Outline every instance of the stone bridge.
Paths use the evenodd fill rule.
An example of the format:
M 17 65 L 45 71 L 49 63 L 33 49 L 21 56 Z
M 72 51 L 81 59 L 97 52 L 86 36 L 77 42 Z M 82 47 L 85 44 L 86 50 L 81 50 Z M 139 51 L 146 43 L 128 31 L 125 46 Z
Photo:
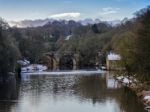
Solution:
M 40 63 L 45 64 L 43 65 L 47 65 L 50 70 L 65 69 L 75 69 L 79 68 L 80 65 L 79 64 L 81 60 L 80 61 L 80 57 L 79 53 L 65 52 L 61 53 L 55 52 L 50 52 L 43 54 L 43 56 L 41 60 L 40 59 Z M 103 57 L 103 54 L 100 52 L 99 51 L 95 57 L 95 67 L 100 67 L 103 65 L 103 61 L 102 63 L 103 59 L 105 61 Z
M 43 56 L 41 60 L 40 59 L 40 63 L 47 65 L 49 69 L 53 70 L 62 69 L 64 69 L 61 67 L 64 67 L 72 69 L 77 69 L 77 68 L 79 64 L 79 54 L 75 53 L 72 53 L 68 52 L 62 53 L 49 52 L 44 54 L 43 55 Z

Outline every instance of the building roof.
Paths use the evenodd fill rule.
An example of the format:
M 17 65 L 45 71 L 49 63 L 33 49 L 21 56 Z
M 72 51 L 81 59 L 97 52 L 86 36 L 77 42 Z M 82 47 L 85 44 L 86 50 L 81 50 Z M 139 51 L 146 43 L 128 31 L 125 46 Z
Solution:
M 107 59 L 113 61 L 117 60 L 121 60 L 121 56 L 119 54 L 111 53 L 107 55 Z

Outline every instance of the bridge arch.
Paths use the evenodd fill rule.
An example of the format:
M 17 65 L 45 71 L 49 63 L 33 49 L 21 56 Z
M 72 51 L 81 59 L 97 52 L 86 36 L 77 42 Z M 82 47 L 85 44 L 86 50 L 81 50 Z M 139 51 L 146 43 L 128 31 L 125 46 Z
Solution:
M 42 63 L 48 66 L 48 69 L 54 70 L 59 69 L 76 69 L 78 65 L 78 60 L 80 60 L 76 58 L 78 57 L 74 54 L 68 53 L 58 53 L 60 54 L 56 53 L 45 53 L 42 60 Z

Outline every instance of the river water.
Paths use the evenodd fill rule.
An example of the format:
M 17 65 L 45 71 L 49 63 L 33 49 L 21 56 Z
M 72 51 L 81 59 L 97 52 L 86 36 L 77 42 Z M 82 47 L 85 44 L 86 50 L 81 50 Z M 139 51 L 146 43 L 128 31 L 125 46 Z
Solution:
M 32 74 L 21 74 L 24 76 L 20 82 L 10 81 L 0 85 L 0 112 L 145 112 L 142 104 L 137 99 L 134 93 L 127 88 L 122 86 L 116 81 L 112 78 L 111 73 L 98 72 L 92 71 L 80 72 L 78 71 L 72 72 L 62 72 L 58 72 L 51 74 L 46 73 L 40 74 L 36 73 Z

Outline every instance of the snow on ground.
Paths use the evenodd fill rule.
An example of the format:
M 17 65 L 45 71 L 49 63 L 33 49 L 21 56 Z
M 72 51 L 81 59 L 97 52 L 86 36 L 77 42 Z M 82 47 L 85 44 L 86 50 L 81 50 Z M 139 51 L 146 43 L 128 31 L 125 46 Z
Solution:
M 25 59 L 23 60 L 18 60 L 17 63 L 23 66 L 29 65 L 30 63 L 31 62 Z
M 143 100 L 144 99 L 145 100 L 149 100 L 150 102 L 150 96 L 144 96 Z
M 147 107 L 147 110 L 149 110 L 148 112 L 150 111 L 150 106 L 149 107 L 150 103 L 150 96 L 147 95 L 143 97 L 143 99 L 146 105 L 147 105 L 146 109 Z
M 73 36 L 72 35 L 68 35 L 65 40 L 71 40 L 69 39 Z
M 122 79 L 124 80 L 122 82 L 125 84 L 129 84 L 131 81 L 127 78 L 126 77 Z
M 106 67 L 104 66 L 101 67 L 102 70 L 106 70 Z
M 122 76 L 120 76 L 116 78 L 118 79 L 116 80 L 121 80 L 125 77 Z
M 133 81 L 126 76 L 118 76 L 116 79 L 126 85 L 127 85 L 133 82 Z

